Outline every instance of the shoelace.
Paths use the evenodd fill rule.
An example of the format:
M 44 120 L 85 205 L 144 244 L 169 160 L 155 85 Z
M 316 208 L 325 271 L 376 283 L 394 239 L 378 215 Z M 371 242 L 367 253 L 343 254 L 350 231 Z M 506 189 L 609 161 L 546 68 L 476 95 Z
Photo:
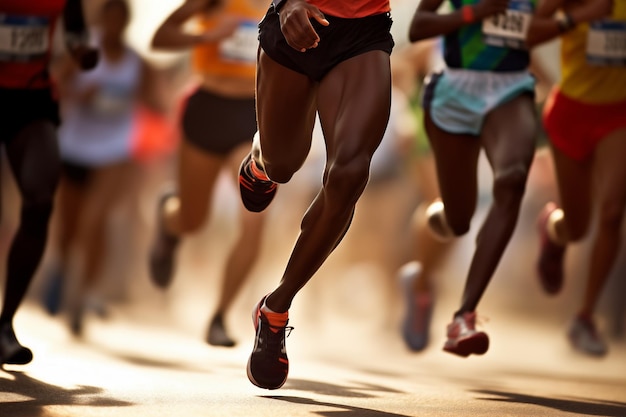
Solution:
M 293 329 L 293 326 L 287 326 L 281 327 L 273 326 L 268 323 L 267 326 L 261 326 L 265 328 L 264 329 L 261 339 L 262 347 L 266 347 L 270 351 L 275 351 L 279 350 L 283 353 L 284 347 L 284 341 L 290 334 Z M 279 329 L 276 333 L 271 329 Z

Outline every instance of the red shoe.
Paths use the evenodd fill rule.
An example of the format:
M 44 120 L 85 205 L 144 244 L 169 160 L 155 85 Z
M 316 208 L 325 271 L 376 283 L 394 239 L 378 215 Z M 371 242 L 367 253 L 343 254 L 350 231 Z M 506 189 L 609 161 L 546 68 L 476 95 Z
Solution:
M 537 229 L 540 236 L 540 252 L 537 267 L 538 274 L 540 282 L 545 292 L 554 296 L 559 293 L 563 284 L 563 263 L 566 246 L 553 243 L 548 234 L 547 227 L 548 220 L 550 216 L 558 207 L 555 203 L 549 202 L 544 207 L 537 219 Z
M 447 340 L 444 346 L 444 351 L 464 357 L 474 354 L 481 355 L 487 352 L 489 345 L 489 339 L 487 333 L 481 332 L 475 330 L 476 312 L 467 312 L 455 317 L 452 322 L 447 327 Z

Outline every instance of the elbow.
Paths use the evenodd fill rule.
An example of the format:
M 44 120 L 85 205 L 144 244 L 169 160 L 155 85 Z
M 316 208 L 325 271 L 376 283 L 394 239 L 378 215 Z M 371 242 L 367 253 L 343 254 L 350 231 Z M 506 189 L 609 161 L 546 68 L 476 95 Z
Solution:
M 158 49 L 163 48 L 162 37 L 161 35 L 160 37 L 158 31 L 153 37 L 150 45 L 152 49 Z
M 531 24 L 527 32 L 525 39 L 525 44 L 528 49 L 531 49 L 536 46 L 540 44 L 545 42 L 551 38 L 542 31 L 537 29 Z
M 427 39 L 433 36 L 433 35 L 429 29 L 431 25 L 417 14 L 413 19 L 409 28 L 409 39 L 412 43 Z
M 411 26 L 409 30 L 409 42 L 414 43 L 425 39 L 429 37 L 424 35 L 424 31 L 420 29 L 420 26 L 413 24 Z
M 170 46 L 167 41 L 168 39 L 168 33 L 167 29 L 162 26 L 157 29 L 154 35 L 151 42 L 151 48 L 156 49 L 164 49 Z
M 527 49 L 531 49 L 541 43 L 541 41 L 538 37 L 533 35 L 529 33 L 525 40 L 525 45 Z

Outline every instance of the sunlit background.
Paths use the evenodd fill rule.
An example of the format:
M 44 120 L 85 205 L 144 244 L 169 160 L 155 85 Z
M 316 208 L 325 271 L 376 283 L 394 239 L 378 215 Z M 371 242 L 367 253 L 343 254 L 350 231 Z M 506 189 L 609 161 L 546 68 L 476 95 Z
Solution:
M 395 174 L 370 183 L 359 203 L 353 225 L 345 240 L 296 299 L 290 314 L 295 330 L 289 340 L 294 375 L 292 385 L 286 384 L 287 393 L 317 393 L 308 410 L 333 408 L 319 399 L 351 386 L 344 398 L 373 402 L 372 409 L 394 408 L 376 399 L 398 395 L 396 414 L 378 414 L 347 408 L 355 416 L 435 415 L 436 408 L 410 413 L 409 395 L 436 402 L 447 388 L 462 398 L 467 391 L 494 388 L 489 381 L 517 378 L 527 392 L 552 389 L 555 396 L 585 396 L 584 382 L 606 378 L 595 390 L 626 389 L 626 347 L 624 340 L 626 248 L 620 258 L 603 297 L 597 317 L 612 346 L 608 357 L 598 362 L 572 354 L 565 340 L 565 328 L 582 296 L 589 240 L 576 244 L 568 254 L 566 269 L 568 277 L 563 293 L 553 299 L 542 294 L 533 266 L 539 250 L 534 221 L 542 205 L 556 196 L 552 167 L 544 149 L 535 159 L 518 228 L 480 307 L 481 325 L 491 334 L 493 346 L 486 356 L 463 362 L 441 352 L 446 325 L 458 304 L 478 228 L 490 199 L 491 177 L 485 161 L 481 162 L 479 208 L 470 234 L 459 240 L 451 249 L 436 276 L 436 302 L 430 346 L 423 354 L 412 354 L 404 348 L 399 331 L 404 299 L 395 273 L 411 257 L 412 239 L 409 228 L 412 212 L 422 199 L 415 163 L 400 145 L 386 147 Z M 224 173 L 217 184 L 211 219 L 200 232 L 184 240 L 178 258 L 178 270 L 173 285 L 166 292 L 153 287 L 147 275 L 147 252 L 154 229 L 155 202 L 161 188 L 175 177 L 177 134 L 163 140 L 170 144 L 144 160 L 137 161 L 128 183 L 133 195 L 116 210 L 108 226 L 109 253 L 100 293 L 108 312 L 105 318 L 89 314 L 83 339 L 77 340 L 70 335 L 65 314 L 50 318 L 41 306 L 45 277 L 58 252 L 52 243 L 16 323 L 19 338 L 35 350 L 35 362 L 25 367 L 8 367 L 18 373 L 0 373 L 0 400 L 13 411 L 26 410 L 26 414 L 5 414 L 0 402 L 0 416 L 115 415 L 115 410 L 134 405 L 134 414 L 144 411 L 150 415 L 178 415 L 181 401 L 186 415 L 248 415 L 259 406 L 259 393 L 245 379 L 245 365 L 254 335 L 249 316 L 252 306 L 278 282 L 298 233 L 301 217 L 318 189 L 324 161 L 319 133 L 310 160 L 288 185 L 282 186 L 270 210 L 261 258 L 228 315 L 227 323 L 239 344 L 232 350 L 209 347 L 204 341 L 209 317 L 215 306 L 227 252 L 236 237 L 239 197 L 231 173 Z M 156 53 L 148 47 L 157 25 L 182 1 L 174 0 L 132 0 L 132 21 L 127 33 L 128 42 L 162 74 L 158 87 L 169 106 L 168 126 L 175 128 L 177 103 L 191 76 L 186 53 Z M 17 223 L 19 200 L 6 163 L 2 165 L 3 218 L 0 239 L 3 257 Z M 393 3 L 394 35 L 398 50 L 407 46 L 406 32 L 416 1 L 398 0 Z M 557 45 L 553 42 L 538 51 L 549 74 L 558 79 Z M 88 17 L 92 21 L 102 0 L 85 0 Z M 371 397 L 349 393 L 373 390 L 377 383 L 390 388 Z M 606 415 L 626 415 L 626 396 L 622 395 L 621 407 Z M 311 415 L 280 407 L 279 415 Z M 460 408 L 448 415 L 468 415 Z M 18 382 L 26 389 L 12 391 Z M 94 408 L 79 408 L 72 407 L 80 403 Z M 389 361 L 389 374 L 385 374 L 385 361 Z M 546 405 L 555 413 L 559 405 Z

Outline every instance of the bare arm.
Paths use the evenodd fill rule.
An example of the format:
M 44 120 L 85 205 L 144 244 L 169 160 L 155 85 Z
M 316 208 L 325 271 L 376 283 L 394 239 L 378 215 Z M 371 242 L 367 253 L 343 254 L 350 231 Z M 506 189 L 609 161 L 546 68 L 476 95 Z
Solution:
M 471 14 L 464 16 L 463 8 L 450 13 L 445 14 L 441 14 L 437 12 L 444 0 L 422 0 L 419 5 L 413 17 L 409 30 L 409 40 L 413 42 L 441 35 L 445 35 L 453 32 L 468 24 L 470 24 L 492 15 L 505 12 L 509 0 L 484 0 L 472 6 L 465 6 Z
M 580 1 L 564 0 L 543 0 L 538 7 L 529 26 L 526 43 L 529 48 L 561 36 L 567 30 L 572 28 L 579 23 L 592 21 L 606 16 L 610 14 L 612 9 L 612 0 L 584 0 Z M 564 10 L 571 22 L 570 27 L 560 18 L 555 17 L 558 10 Z
M 225 36 L 217 29 L 208 33 L 192 34 L 184 31 L 184 26 L 186 22 L 202 13 L 207 13 L 215 9 L 217 2 L 210 0 L 186 0 L 182 5 L 169 15 L 163 23 L 158 28 L 152 40 L 152 48 L 174 50 L 189 48 L 201 43 L 216 41 Z

